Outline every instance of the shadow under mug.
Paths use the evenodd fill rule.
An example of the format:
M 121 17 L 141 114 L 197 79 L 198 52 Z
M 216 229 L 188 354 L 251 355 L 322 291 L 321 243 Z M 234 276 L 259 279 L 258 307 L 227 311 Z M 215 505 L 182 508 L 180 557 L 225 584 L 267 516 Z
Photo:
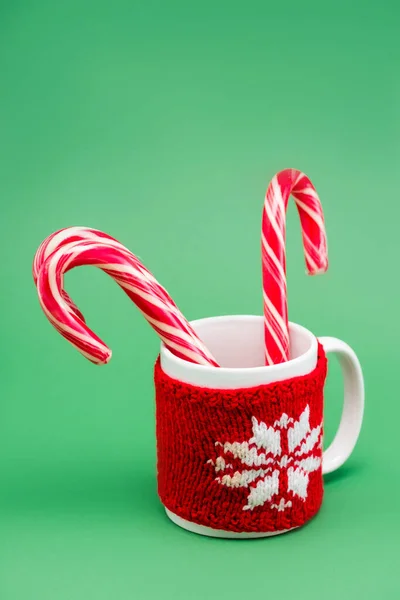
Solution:
M 303 525 L 319 511 L 323 495 L 323 475 L 339 468 L 350 455 L 356 443 L 362 423 L 364 403 L 364 384 L 360 364 L 353 350 L 344 342 L 332 337 L 317 338 L 302 326 L 290 322 L 290 360 L 279 365 L 264 366 L 264 325 L 262 317 L 239 315 L 207 318 L 191 322 L 194 328 L 219 363 L 221 368 L 197 365 L 174 356 L 162 343 L 160 355 L 155 367 L 158 492 L 169 518 L 178 525 L 192 532 L 215 537 L 248 538 L 276 535 Z M 323 391 L 327 368 L 326 353 L 336 353 L 342 369 L 344 381 L 344 398 L 342 416 L 336 436 L 327 450 L 322 451 L 323 431 Z

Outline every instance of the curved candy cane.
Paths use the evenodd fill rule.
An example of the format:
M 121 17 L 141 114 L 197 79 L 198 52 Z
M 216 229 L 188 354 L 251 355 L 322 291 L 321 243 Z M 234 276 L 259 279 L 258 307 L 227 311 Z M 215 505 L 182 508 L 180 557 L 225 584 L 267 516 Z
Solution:
M 75 226 L 61 229 L 48 236 L 41 244 L 36 253 L 34 258 L 32 271 L 35 284 L 41 267 L 46 259 L 55 251 L 73 242 L 84 241 L 90 241 L 109 244 L 128 254 L 136 263 L 137 267 L 154 287 L 154 294 L 159 296 L 169 305 L 171 312 L 176 312 L 180 318 L 181 314 L 175 303 L 164 287 L 160 285 L 153 275 L 128 248 L 124 246 L 116 239 L 102 231 L 92 228 L 80 226 Z M 66 302 L 69 310 L 85 322 L 85 317 L 69 296 L 67 292 L 63 289 L 62 296 Z M 193 330 L 185 318 L 182 327 L 192 336 Z
M 111 357 L 111 351 L 106 345 L 85 323 L 76 311 L 72 310 L 63 293 L 63 277 L 65 272 L 77 266 L 88 265 L 96 266 L 111 276 L 133 301 L 172 353 L 190 362 L 218 366 L 215 360 L 171 299 L 167 301 L 162 295 L 165 291 L 150 274 L 135 256 L 125 248 L 103 242 L 89 241 L 76 241 L 67 244 L 50 253 L 41 266 L 37 274 L 37 287 L 40 304 L 48 319 L 57 330 L 88 359 L 97 364 L 107 363 Z
M 295 169 L 286 169 L 275 175 L 268 186 L 265 198 L 262 222 L 262 254 L 265 333 L 265 346 L 266 364 L 277 364 L 289 360 L 289 341 L 287 299 L 285 238 L 286 238 L 286 211 L 290 194 L 294 197 L 300 217 L 305 259 L 308 274 L 312 275 L 325 272 L 328 268 L 327 243 L 322 206 L 314 186 L 305 174 Z
M 53 233 L 44 240 L 39 247 L 35 255 L 33 263 L 32 272 L 35 284 L 44 261 L 56 250 L 73 242 L 84 241 L 91 241 L 109 244 L 126 252 L 137 260 L 137 267 L 147 276 L 148 280 L 155 284 L 156 292 L 174 307 L 175 305 L 167 291 L 158 283 L 154 277 L 138 259 L 124 246 L 114 238 L 103 232 L 97 229 L 79 226 L 64 228 Z M 71 299 L 66 291 L 62 289 L 62 295 L 68 306 L 71 312 L 75 313 L 81 320 L 85 321 L 85 318 L 78 308 Z

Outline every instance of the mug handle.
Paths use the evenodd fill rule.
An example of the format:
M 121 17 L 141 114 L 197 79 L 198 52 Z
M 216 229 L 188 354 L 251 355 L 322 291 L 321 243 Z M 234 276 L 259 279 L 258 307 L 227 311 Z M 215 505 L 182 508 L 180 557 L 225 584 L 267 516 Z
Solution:
M 326 354 L 333 353 L 337 355 L 342 371 L 344 382 L 344 398 L 342 414 L 338 430 L 331 444 L 323 453 L 322 469 L 322 473 L 326 474 L 336 470 L 348 459 L 354 448 L 360 432 L 363 417 L 364 407 L 364 379 L 359 361 L 353 350 L 345 343 L 337 338 L 329 337 L 320 337 L 319 340 L 323 347 Z

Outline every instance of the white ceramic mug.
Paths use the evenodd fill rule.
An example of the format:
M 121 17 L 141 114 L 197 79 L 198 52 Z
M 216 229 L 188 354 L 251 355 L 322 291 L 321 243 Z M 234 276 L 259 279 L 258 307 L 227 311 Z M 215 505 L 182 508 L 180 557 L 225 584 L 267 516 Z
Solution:
M 312 414 L 305 400 L 301 406 L 302 415 L 293 417 L 275 407 L 275 413 L 283 415 L 273 424 L 252 416 L 253 437 L 247 442 L 231 440 L 223 444 L 224 440 L 213 440 L 214 445 L 223 447 L 227 455 L 199 463 L 196 468 L 205 470 L 214 467 L 213 477 L 217 484 L 209 482 L 202 506 L 206 505 L 211 493 L 214 508 L 219 488 L 225 487 L 222 493 L 247 494 L 250 500 L 242 509 L 244 517 L 256 519 L 251 531 L 240 530 L 239 522 L 234 516 L 229 530 L 204 525 L 204 517 L 200 508 L 194 511 L 194 519 L 182 508 L 175 512 L 175 505 L 180 508 L 179 493 L 174 490 L 167 496 L 177 498 L 176 502 L 165 501 L 167 516 L 178 525 L 193 532 L 216 537 L 260 537 L 277 534 L 292 528 L 292 522 L 283 515 L 286 506 L 293 508 L 297 501 L 295 527 L 309 519 L 309 514 L 301 513 L 305 505 L 305 485 L 312 481 L 318 467 L 322 484 L 322 475 L 335 470 L 343 464 L 350 455 L 356 443 L 362 423 L 364 403 L 364 384 L 360 364 L 353 350 L 344 342 L 332 337 L 317 338 L 302 326 L 290 322 L 290 361 L 272 366 L 264 366 L 264 326 L 262 317 L 238 315 L 207 318 L 195 321 L 191 324 L 219 363 L 221 368 L 197 365 L 176 357 L 162 343 L 160 355 L 160 367 L 162 376 L 182 385 L 191 403 L 193 393 L 221 390 L 222 397 L 226 393 L 228 410 L 232 391 L 260 390 L 269 393 L 282 383 L 312 385 L 310 378 L 317 368 L 319 343 L 327 354 L 332 353 L 337 355 L 342 369 L 344 381 L 344 396 L 342 416 L 336 436 L 330 446 L 321 455 L 320 466 L 316 447 L 312 448 L 315 454 L 306 455 L 320 429 L 321 435 L 318 444 L 322 446 L 322 426 L 310 426 Z M 162 470 L 166 468 L 172 472 L 178 456 L 172 456 L 174 443 L 178 447 L 177 432 L 166 435 L 161 422 L 158 439 L 159 465 L 159 489 L 165 487 Z M 281 446 L 267 446 L 266 434 L 281 440 L 287 435 L 289 442 L 302 426 L 304 435 L 295 452 L 285 459 Z M 257 531 L 257 523 L 263 523 L 261 512 L 267 504 L 284 528 L 279 530 Z M 276 493 L 280 472 L 284 468 L 289 493 L 278 505 L 273 503 L 270 494 Z M 226 466 L 229 457 L 250 466 L 245 474 L 238 474 L 231 465 Z M 210 423 L 197 437 L 204 436 L 202 448 L 208 443 L 209 432 L 207 427 L 212 430 L 214 416 Z M 191 418 L 178 412 L 186 407 L 178 402 L 176 419 Z M 158 419 L 162 420 L 166 411 L 158 406 L 161 402 L 157 399 Z M 248 400 L 243 400 L 243 420 L 249 409 Z M 260 472 L 260 460 L 272 465 Z M 299 466 L 287 469 L 285 461 Z M 258 476 L 258 484 L 246 480 Z M 313 515 L 320 507 L 315 505 L 311 508 Z M 169 455 L 163 451 L 166 444 L 169 448 Z M 165 456 L 169 457 L 170 464 L 165 464 Z M 302 451 L 306 459 L 299 457 Z M 321 397 L 316 403 L 323 404 Z M 248 454 L 243 456 L 243 447 Z M 184 480 L 179 485 L 184 488 Z M 214 524 L 219 522 L 214 516 Z M 254 451 L 258 453 L 254 460 Z M 270 454 L 267 460 L 267 449 Z

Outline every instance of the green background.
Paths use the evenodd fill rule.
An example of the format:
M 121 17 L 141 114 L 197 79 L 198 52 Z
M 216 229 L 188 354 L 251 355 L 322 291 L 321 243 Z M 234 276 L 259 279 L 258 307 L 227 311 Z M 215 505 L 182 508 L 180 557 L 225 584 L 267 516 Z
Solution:
M 294 1 L 245 3 L 128 1 L 18 2 L 0 4 L 0 199 L 2 216 L 0 466 L 0 600 L 95 600 L 237 598 L 399 598 L 399 496 L 398 299 L 399 216 L 398 185 L 400 146 L 399 11 L 394 3 Z M 40 309 L 30 272 L 33 255 L 42 239 L 58 228 L 86 224 L 106 231 L 130 247 L 164 284 L 189 319 L 212 315 L 261 312 L 260 223 L 264 191 L 274 172 L 286 167 L 296 167 L 310 175 L 322 199 L 329 237 L 330 271 L 316 279 L 305 277 L 299 224 L 293 202 L 288 211 L 288 270 L 290 318 L 320 335 L 334 335 L 347 341 L 357 351 L 365 373 L 367 401 L 363 430 L 354 454 L 340 471 L 327 477 L 323 510 L 307 527 L 282 537 L 240 542 L 203 538 L 179 529 L 167 520 L 156 494 L 154 415 L 152 368 L 158 349 L 158 338 L 119 288 L 97 269 L 77 269 L 66 278 L 66 287 L 93 327 L 114 350 L 112 362 L 104 368 L 91 365 L 50 327 Z M 339 368 L 332 359 L 326 391 L 326 441 L 331 440 L 340 417 L 342 386 Z

